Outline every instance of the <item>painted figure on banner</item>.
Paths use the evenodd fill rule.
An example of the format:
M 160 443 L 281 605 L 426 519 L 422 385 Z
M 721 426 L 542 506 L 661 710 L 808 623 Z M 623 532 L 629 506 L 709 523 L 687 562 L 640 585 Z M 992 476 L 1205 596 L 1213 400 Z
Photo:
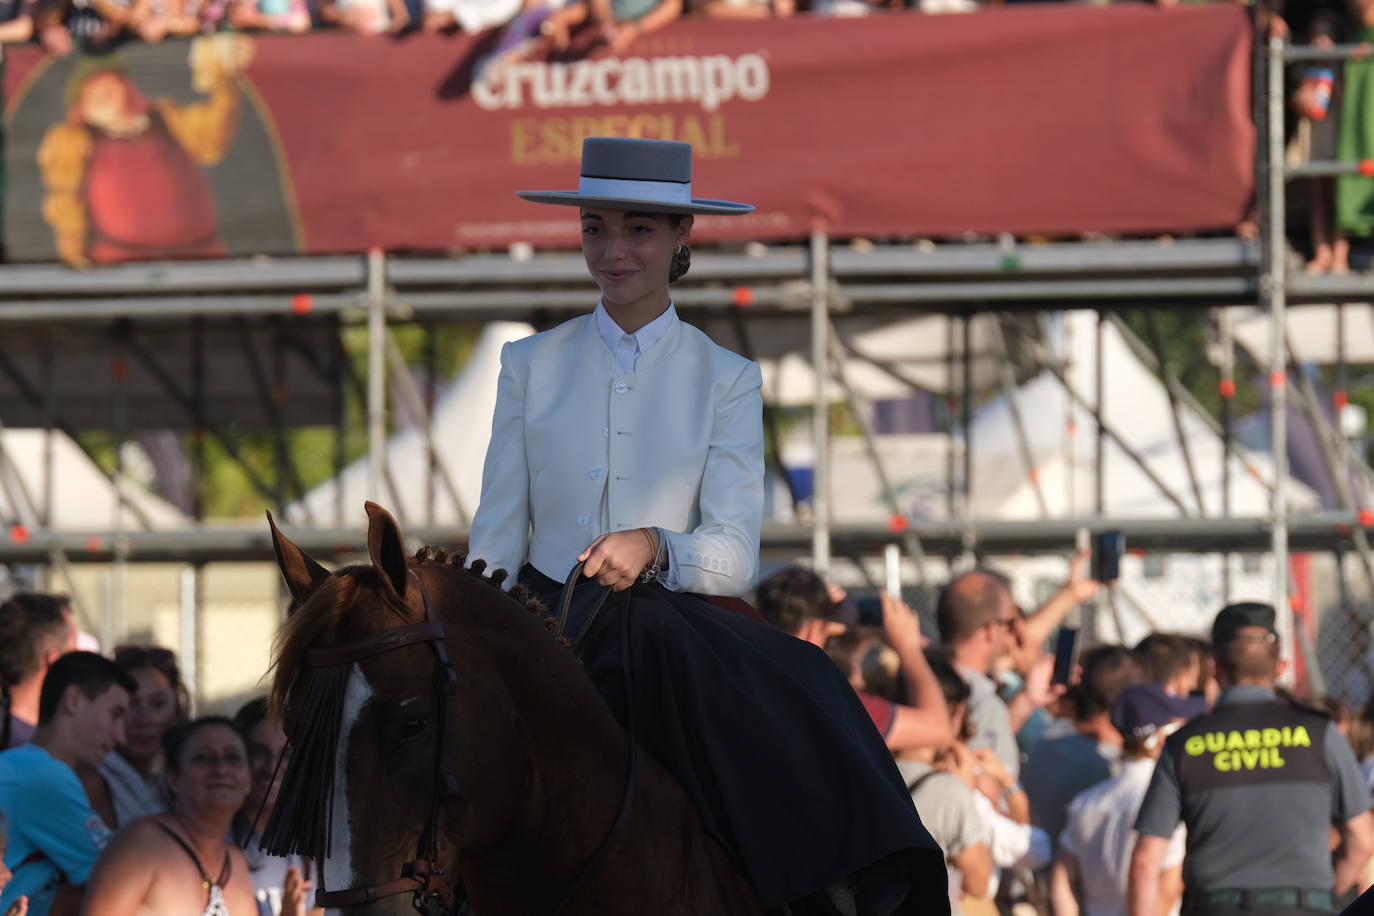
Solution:
M 155 258 L 199 258 L 224 256 L 215 200 L 204 170 L 222 161 L 235 138 L 241 101 L 238 79 L 253 57 L 253 40 L 241 35 L 223 34 L 192 40 L 189 49 L 190 86 L 202 98 L 184 104 L 165 97 L 149 98 L 129 73 L 125 61 L 117 55 L 83 58 L 73 67 L 64 87 L 65 120 L 48 128 L 36 153 L 45 193 L 40 212 L 53 234 L 58 257 L 73 268 Z

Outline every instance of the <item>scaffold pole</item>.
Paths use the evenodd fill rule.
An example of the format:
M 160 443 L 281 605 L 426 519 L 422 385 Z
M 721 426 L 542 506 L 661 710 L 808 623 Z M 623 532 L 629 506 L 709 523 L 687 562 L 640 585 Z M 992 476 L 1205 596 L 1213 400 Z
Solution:
M 812 537 L 812 565 L 817 574 L 824 576 L 830 565 L 829 415 L 829 239 L 821 228 L 811 232 L 810 253 L 812 363 L 814 378 L 812 429 L 813 445 Z
M 1267 96 L 1267 174 L 1268 196 L 1267 218 L 1263 222 L 1267 245 L 1267 263 L 1261 289 L 1267 302 L 1271 326 L 1269 342 L 1271 449 L 1275 478 L 1271 498 L 1271 550 L 1273 561 L 1272 601 L 1277 613 L 1279 635 L 1285 652 L 1295 651 L 1293 618 L 1289 589 L 1287 417 L 1287 399 L 1285 346 L 1286 312 L 1285 157 L 1283 130 L 1284 116 L 1284 38 L 1272 35 L 1268 41 Z
M 367 288 L 368 367 L 367 386 L 368 453 L 367 499 L 382 502 L 382 488 L 385 465 L 386 433 L 386 371 L 385 348 L 386 317 L 385 310 L 386 259 L 383 250 L 374 248 L 368 253 Z

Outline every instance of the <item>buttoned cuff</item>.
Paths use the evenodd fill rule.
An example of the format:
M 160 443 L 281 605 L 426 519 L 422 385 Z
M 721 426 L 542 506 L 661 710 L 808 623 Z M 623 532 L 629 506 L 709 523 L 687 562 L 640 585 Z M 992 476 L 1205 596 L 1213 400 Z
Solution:
M 666 558 L 664 568 L 658 576 L 658 581 L 666 588 L 671 591 L 680 591 L 680 581 L 678 567 L 674 557 L 674 553 L 671 540 L 667 538 L 666 532 L 662 528 L 658 528 L 658 535 L 666 549 Z

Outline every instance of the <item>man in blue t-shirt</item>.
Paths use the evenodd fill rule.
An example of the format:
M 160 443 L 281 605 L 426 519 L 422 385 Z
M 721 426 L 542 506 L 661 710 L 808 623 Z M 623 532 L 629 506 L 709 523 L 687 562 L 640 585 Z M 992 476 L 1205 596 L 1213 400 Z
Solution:
M 22 897 L 27 897 L 29 916 L 46 916 L 58 895 L 75 910 L 76 902 L 109 835 L 109 829 L 92 809 L 74 769 L 79 762 L 96 768 L 107 753 L 124 740 L 124 718 L 137 683 L 108 659 L 90 652 L 71 652 L 55 661 L 45 677 L 40 697 L 38 726 L 30 743 L 0 753 L 0 809 L 9 825 L 4 861 L 14 874 L 0 899 L 0 914 Z

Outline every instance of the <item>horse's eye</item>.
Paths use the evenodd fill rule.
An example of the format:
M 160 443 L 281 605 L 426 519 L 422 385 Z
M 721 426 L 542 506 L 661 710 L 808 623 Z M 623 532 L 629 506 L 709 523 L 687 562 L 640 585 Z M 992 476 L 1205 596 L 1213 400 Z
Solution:
M 400 744 L 406 744 L 417 740 L 425 733 L 426 719 L 419 717 L 406 720 L 402 727 Z

